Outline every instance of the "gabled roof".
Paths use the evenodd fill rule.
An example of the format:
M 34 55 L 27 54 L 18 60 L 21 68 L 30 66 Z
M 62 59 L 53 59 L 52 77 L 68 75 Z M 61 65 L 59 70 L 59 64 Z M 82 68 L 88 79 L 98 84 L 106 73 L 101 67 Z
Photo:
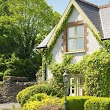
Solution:
M 104 38 L 102 39 L 106 39 L 110 38 L 110 4 L 106 4 L 108 5 L 103 5 L 99 7 L 100 9 L 101 22 L 103 31 Z
M 96 28 L 102 35 L 103 36 L 102 28 L 101 24 L 100 13 L 99 15 L 99 10 L 98 6 L 88 2 L 81 0 L 76 0 L 76 1 L 80 7 L 84 12 L 86 15 L 90 20 Z
M 53 29 L 45 38 L 38 46 L 37 48 L 46 48 L 47 46 L 47 44 L 51 37 L 55 29 L 54 27 Z
M 60 27 L 63 22 L 63 21 L 69 10 L 72 6 L 74 6 L 83 18 L 84 20 L 92 30 L 94 32 L 98 35 L 98 32 L 99 34 L 100 32 L 103 37 L 102 24 L 101 26 L 102 21 L 101 23 L 100 12 L 99 14 L 100 8 L 98 6 L 84 0 L 71 0 L 66 9 L 59 22 L 56 27 L 52 32 L 52 33 L 47 36 L 41 43 L 38 47 L 39 47 L 39 48 L 44 46 L 48 47 L 52 44 L 51 43 L 55 36 L 55 32 L 56 33 L 58 28 Z M 110 25 L 110 22 L 109 23 Z

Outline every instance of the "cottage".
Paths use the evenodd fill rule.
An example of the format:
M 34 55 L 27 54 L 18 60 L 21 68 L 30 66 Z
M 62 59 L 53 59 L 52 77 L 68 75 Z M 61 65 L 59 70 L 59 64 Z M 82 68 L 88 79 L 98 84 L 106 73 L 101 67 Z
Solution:
M 40 44 L 38 47 L 38 48 L 43 49 L 48 49 L 52 44 L 51 53 L 53 54 L 52 58 L 55 62 L 60 63 L 62 62 L 62 55 L 65 54 L 70 54 L 74 55 L 74 59 L 72 62 L 72 63 L 76 63 L 80 61 L 84 55 L 91 54 L 96 50 L 100 50 L 99 49 L 101 46 L 99 42 L 98 41 L 98 37 L 99 39 L 101 35 L 101 40 L 105 40 L 110 38 L 110 4 L 99 6 L 95 5 L 84 0 L 71 0 L 66 9 L 59 22 L 51 32 L 45 38 Z M 83 90 L 84 80 L 83 76 L 79 74 L 80 75 L 73 75 L 72 79 L 71 77 L 70 79 L 70 83 L 74 85 L 74 82 L 76 86 L 71 86 L 70 89 L 70 95 L 76 95 L 78 96 L 83 95 Z M 49 66 L 46 66 L 45 71 L 45 79 L 47 80 L 53 77 L 52 76 L 52 75 L 48 67 Z M 97 40 L 96 38 L 95 36 L 97 36 Z

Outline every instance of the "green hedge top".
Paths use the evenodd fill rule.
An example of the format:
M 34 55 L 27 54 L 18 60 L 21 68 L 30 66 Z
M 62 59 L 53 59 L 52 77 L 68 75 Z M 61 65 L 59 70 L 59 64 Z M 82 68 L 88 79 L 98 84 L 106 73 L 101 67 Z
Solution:
M 89 99 L 93 97 L 91 96 L 68 96 L 67 99 L 67 110 L 84 110 L 84 103 Z M 62 100 L 62 105 L 64 102 L 64 97 Z
M 50 84 L 46 83 L 42 83 L 44 84 L 37 84 L 33 86 L 29 87 L 28 87 L 25 89 L 19 92 L 17 96 L 17 100 L 20 105 L 23 106 L 30 98 L 32 96 L 39 93 L 46 93 L 48 95 L 56 96 L 61 97 L 59 96 L 63 94 L 61 94 L 62 92 L 58 94 L 59 90 L 58 91 L 59 87 L 57 89 L 57 85 L 55 88 L 52 84 L 48 83 Z
M 55 94 L 56 95 L 52 87 L 46 84 L 37 84 L 39 85 L 35 85 L 27 88 L 23 90 L 18 93 L 17 98 L 18 103 L 20 103 L 22 107 L 26 102 L 26 101 L 30 99 L 30 97 L 38 93 L 47 93 L 48 95 L 52 94 L 53 96 Z
M 86 101 L 84 106 L 85 110 L 110 110 L 110 98 L 104 98 L 100 97 L 102 98 L 92 98 Z

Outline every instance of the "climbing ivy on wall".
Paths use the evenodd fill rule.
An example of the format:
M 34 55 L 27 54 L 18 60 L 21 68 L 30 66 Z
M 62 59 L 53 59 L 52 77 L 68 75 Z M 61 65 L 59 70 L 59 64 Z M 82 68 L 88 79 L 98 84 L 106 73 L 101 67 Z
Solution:
M 83 74 L 84 72 L 85 78 L 85 93 L 86 95 L 95 96 L 102 96 L 100 97 L 108 96 L 109 90 L 108 91 L 109 86 L 110 66 L 110 52 L 109 54 L 106 50 L 102 49 L 100 50 L 99 50 L 95 52 L 91 55 L 88 55 L 83 58 L 78 64 L 80 68 L 80 70 Z
M 57 27 L 56 30 L 55 34 L 51 42 L 50 46 L 46 49 L 45 48 L 45 52 L 40 51 L 42 52 L 39 53 L 43 54 L 47 54 L 44 56 L 48 57 L 46 58 L 47 62 L 53 61 L 52 60 L 52 56 L 50 57 L 51 52 L 60 34 L 62 33 L 66 26 L 68 22 L 68 19 L 73 9 L 73 7 L 71 7 L 68 11 L 65 17 L 60 26 L 60 27 L 55 26 Z
M 84 74 L 85 82 L 84 88 L 85 90 L 85 95 L 93 96 L 104 97 L 109 95 L 109 88 L 108 90 L 109 86 L 110 66 L 110 53 L 106 51 L 108 50 L 102 49 L 99 50 L 94 52 L 93 54 L 85 56 L 81 61 L 76 64 L 72 64 L 70 63 L 73 58 L 74 60 L 73 55 L 65 55 L 64 54 L 62 63 L 57 63 L 53 62 L 49 67 L 51 71 L 52 75 L 53 73 L 53 77 L 57 82 L 58 83 L 62 83 L 63 79 L 62 77 L 65 70 L 67 71 L 67 72 L 70 76 L 70 78 L 72 74 Z
M 62 74 L 64 73 L 65 69 L 71 77 L 71 74 L 84 74 L 85 78 L 85 87 L 84 85 L 85 93 L 86 95 L 95 96 L 99 96 L 103 97 L 108 96 L 109 81 L 110 75 L 109 76 L 110 70 L 110 41 L 108 40 L 102 41 L 101 38 L 101 34 L 96 34 L 96 33 L 92 31 L 94 36 L 99 43 L 100 44 L 102 45 L 102 49 L 99 50 L 94 52 L 93 54 L 85 56 L 81 61 L 76 64 L 71 64 L 70 61 L 75 58 L 73 58 L 73 55 L 65 55 L 64 54 L 62 63 L 58 63 L 52 62 L 52 56 L 51 52 L 57 40 L 57 39 L 64 29 L 67 23 L 69 17 L 71 13 L 73 8 L 71 7 L 63 21 L 61 25 L 61 26 L 56 29 L 56 32 L 52 41 L 48 49 L 45 50 L 45 52 L 42 52 L 43 60 L 43 64 L 48 64 L 51 72 L 52 73 L 54 78 L 58 83 L 62 83 Z M 50 63 L 52 64 L 50 65 L 49 65 Z
M 71 67 L 73 68 L 74 66 L 76 64 L 72 64 L 69 62 L 73 59 L 73 55 L 69 55 L 71 54 L 67 55 L 63 55 L 63 61 L 61 63 L 57 63 L 53 61 L 52 64 L 49 65 L 49 68 L 51 72 L 53 75 L 54 80 L 56 80 L 58 84 L 59 83 L 63 83 L 63 75 L 64 71 L 67 71 L 68 74 L 71 75 L 73 69 L 71 70 L 70 66 Z
M 56 32 L 53 39 L 52 40 L 51 44 L 50 44 L 49 48 L 44 49 L 46 50 L 42 49 L 38 51 L 41 53 L 42 57 L 42 77 L 44 77 L 45 70 L 44 65 L 49 65 L 52 61 L 52 56 L 51 52 L 57 40 L 57 39 L 59 36 L 63 31 L 68 21 L 68 19 L 73 9 L 73 7 L 71 7 L 65 17 L 61 25 L 61 26 L 56 29 Z

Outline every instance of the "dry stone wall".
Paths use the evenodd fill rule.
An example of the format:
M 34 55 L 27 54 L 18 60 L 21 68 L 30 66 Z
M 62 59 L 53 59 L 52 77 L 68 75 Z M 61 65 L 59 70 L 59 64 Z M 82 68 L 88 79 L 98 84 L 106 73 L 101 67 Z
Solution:
M 6 76 L 3 78 L 3 82 L 0 82 L 0 103 L 11 102 L 16 102 L 16 96 L 18 93 L 20 91 L 26 88 L 27 87 L 31 86 L 37 83 L 35 82 L 28 82 L 28 78 L 26 77 L 18 77 L 10 76 Z

